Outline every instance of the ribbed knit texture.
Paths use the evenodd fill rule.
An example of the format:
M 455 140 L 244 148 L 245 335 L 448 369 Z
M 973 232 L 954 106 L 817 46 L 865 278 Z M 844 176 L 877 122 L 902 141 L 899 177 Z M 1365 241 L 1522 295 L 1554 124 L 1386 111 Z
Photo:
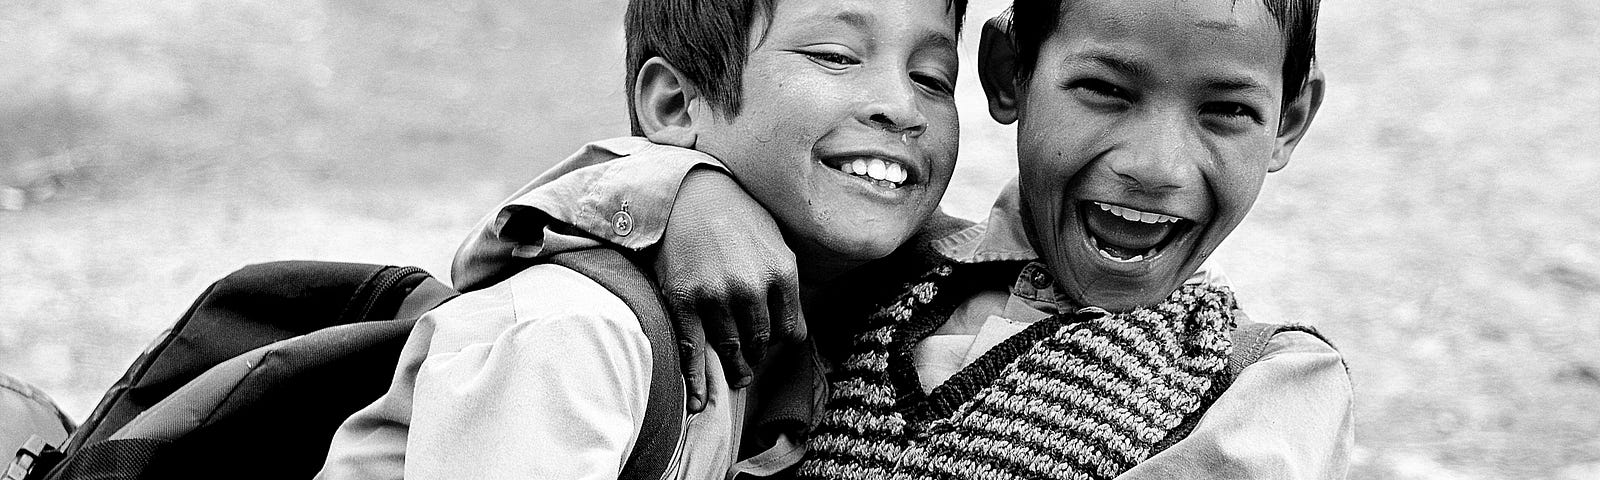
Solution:
M 1227 288 L 1186 284 L 1160 305 L 1119 314 L 1083 313 L 1057 315 L 1038 322 L 997 346 L 927 395 L 922 395 L 910 359 L 911 347 L 947 320 L 954 305 L 969 296 L 972 289 L 953 266 L 939 266 L 892 303 L 871 316 L 829 378 L 831 389 L 826 409 L 808 441 L 809 452 L 798 473 L 800 479 L 1111 479 L 1184 436 L 1224 387 L 1235 301 Z

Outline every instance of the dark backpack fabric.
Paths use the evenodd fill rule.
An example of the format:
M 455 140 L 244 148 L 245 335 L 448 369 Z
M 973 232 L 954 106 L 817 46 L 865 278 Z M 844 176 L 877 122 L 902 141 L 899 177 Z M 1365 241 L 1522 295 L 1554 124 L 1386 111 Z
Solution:
M 268 344 L 332 326 L 365 321 L 394 318 L 403 300 L 424 282 L 438 282 L 418 268 L 330 262 L 283 261 L 248 266 L 217 281 L 205 291 L 175 325 L 154 342 L 110 389 L 63 450 L 72 452 L 90 443 L 104 440 L 129 421 L 216 364 Z
M 160 335 L 103 397 L 91 415 L 62 448 L 36 468 L 29 478 L 185 478 L 161 473 L 157 459 L 192 459 L 198 464 L 218 465 L 232 457 L 209 455 L 204 449 L 252 448 L 256 439 L 290 438 L 333 417 L 363 396 L 377 397 L 387 385 L 387 376 L 356 375 L 329 380 L 342 368 L 378 369 L 387 357 L 390 372 L 410 325 L 391 319 L 417 316 L 456 294 L 419 268 L 331 262 L 287 261 L 247 266 L 212 284 L 169 330 Z M 111 439 L 132 420 L 162 402 L 194 405 L 187 422 L 175 422 L 173 433 L 202 424 L 213 427 L 183 437 Z M 253 354 L 261 361 L 247 370 L 221 368 L 250 379 L 221 392 L 203 389 L 226 375 L 211 372 L 220 365 L 240 366 L 238 359 Z M 296 444 L 271 444 L 256 455 L 272 454 L 274 464 L 299 448 Z M 227 432 L 242 427 L 263 427 L 240 438 L 218 442 L 207 432 Z M 308 362 L 307 355 L 327 359 L 326 365 L 298 377 L 292 370 Z M 285 404 L 271 403 L 309 388 L 322 388 L 316 396 Z M 280 350 L 285 342 L 304 339 L 316 332 L 302 347 Z M 283 377 L 292 377 L 275 392 L 261 392 Z M 202 398 L 220 403 L 203 412 Z M 252 472 L 244 471 L 225 477 L 250 478 Z M 342 335 L 323 333 L 339 325 Z M 286 418 L 284 409 L 304 409 Z M 195 382 L 202 377 L 211 378 L 210 382 Z M 261 402 L 245 401 L 260 395 Z
M 178 324 L 138 361 L 95 410 L 93 437 L 72 438 L 62 461 L 46 474 L 35 473 L 30 479 L 151 479 L 192 478 L 279 479 L 310 478 L 322 467 L 332 436 L 342 421 L 386 392 L 405 341 L 420 314 L 455 296 L 456 292 L 414 268 L 406 267 L 401 280 L 386 280 L 395 267 L 314 262 L 282 262 L 248 267 L 218 282 L 202 296 Z M 625 301 L 641 320 L 657 358 L 644 429 L 625 470 L 626 478 L 658 478 L 670 462 L 681 425 L 682 377 L 678 374 L 674 338 L 652 281 L 629 260 L 611 249 L 593 249 L 556 256 L 551 260 L 592 278 Z

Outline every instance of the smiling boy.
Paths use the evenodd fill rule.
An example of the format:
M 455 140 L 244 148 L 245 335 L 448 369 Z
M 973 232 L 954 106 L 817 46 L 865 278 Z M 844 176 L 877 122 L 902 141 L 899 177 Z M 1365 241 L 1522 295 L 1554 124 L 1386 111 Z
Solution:
M 629 183 L 681 177 L 691 169 L 720 168 L 717 159 L 769 210 L 810 277 L 826 278 L 894 250 L 935 209 L 953 170 L 957 137 L 953 90 L 957 66 L 954 45 L 965 3 L 928 0 L 818 0 L 712 1 L 633 0 L 627 10 L 629 104 L 637 137 L 591 143 L 557 169 L 518 194 L 491 215 L 458 254 L 456 287 L 468 292 L 422 317 L 407 343 L 389 393 L 346 421 L 334 438 L 321 478 L 617 478 L 643 449 L 668 448 L 669 478 L 719 478 L 741 472 L 762 477 L 797 462 L 794 424 L 759 421 L 792 406 L 810 406 L 819 384 L 730 391 L 715 370 L 711 404 L 684 422 L 682 431 L 641 438 L 652 373 L 652 350 L 671 347 L 652 343 L 627 305 L 590 278 L 557 264 L 530 264 L 528 258 L 599 247 L 601 242 L 580 232 L 585 220 L 560 225 L 548 219 L 598 205 L 616 213 L 595 219 L 617 237 L 659 237 L 661 224 L 632 221 L 658 215 L 661 206 Z M 840 171 L 860 160 L 884 178 L 870 182 Z M 805 351 L 786 364 L 808 366 Z M 676 415 L 688 417 L 675 397 Z
M 984 78 L 995 120 L 1017 125 L 1021 193 L 1025 198 L 1021 213 L 1033 246 L 1083 304 L 1118 310 L 1152 303 L 1172 291 L 1203 262 L 1249 211 L 1267 173 L 1283 169 L 1320 103 L 1322 79 L 1308 76 L 1316 10 L 1315 2 L 1271 1 L 1272 12 L 1258 0 L 1227 2 L 1018 2 L 1016 51 L 1006 52 L 1009 43 L 994 39 Z
M 1316 0 L 1059 0 L 1016 2 L 1013 15 L 986 24 L 979 63 L 991 114 L 998 122 L 1018 124 L 1019 182 L 1002 194 L 988 221 L 933 244 L 949 260 L 875 315 L 838 358 L 884 358 L 878 363 L 853 362 L 836 372 L 829 405 L 811 439 L 801 478 L 1344 478 L 1351 448 L 1351 386 L 1339 354 L 1307 328 L 1268 328 L 1264 345 L 1236 334 L 1235 323 L 1246 323 L 1228 288 L 1196 272 L 1249 210 L 1267 174 L 1284 168 L 1321 104 L 1325 81 L 1312 67 Z M 1234 375 L 1235 348 L 1264 350 Z M 983 269 L 1010 263 L 1018 269 Z

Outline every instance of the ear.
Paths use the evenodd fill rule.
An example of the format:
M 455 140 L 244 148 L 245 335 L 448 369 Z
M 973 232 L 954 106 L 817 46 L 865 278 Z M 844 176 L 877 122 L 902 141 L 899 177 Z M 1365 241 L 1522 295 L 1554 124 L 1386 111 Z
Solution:
M 1286 166 L 1293 151 L 1310 126 L 1323 100 L 1325 89 L 1325 79 L 1320 69 L 1313 65 L 1308 73 L 1307 78 L 1298 97 L 1287 106 L 1281 115 L 1276 147 L 1268 171 L 1275 172 Z
M 642 64 L 636 77 L 633 91 L 636 119 L 644 136 L 654 143 L 694 149 L 697 135 L 689 105 L 696 99 L 696 92 L 681 72 L 662 57 L 653 57 Z
M 1017 51 L 1011 31 L 1011 17 L 1006 13 L 986 21 L 982 30 L 979 48 L 979 78 L 988 100 L 990 114 L 998 123 L 1011 124 L 1017 120 L 1017 85 L 1018 81 L 1017 60 Z

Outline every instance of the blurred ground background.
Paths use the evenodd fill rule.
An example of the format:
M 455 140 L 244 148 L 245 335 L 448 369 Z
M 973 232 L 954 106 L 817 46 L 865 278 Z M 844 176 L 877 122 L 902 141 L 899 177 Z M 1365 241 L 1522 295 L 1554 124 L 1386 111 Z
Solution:
M 40 385 L 80 420 L 150 338 L 175 319 L 209 282 L 247 263 L 300 258 L 414 264 L 444 276 L 454 248 L 479 216 L 528 178 L 586 141 L 626 133 L 620 74 L 620 2 L 476 0 L 166 0 L 19 0 L 0 5 L 0 369 Z M 1328 102 L 1288 170 L 1272 175 L 1255 211 L 1219 254 L 1250 310 L 1260 317 L 1316 323 L 1343 349 L 1355 384 L 1359 444 L 1352 479 L 1600 478 L 1600 199 L 1600 126 L 1600 3 L 1577 0 L 1387 2 L 1348 0 L 1324 3 L 1319 50 L 1330 84 Z M 946 208 L 970 219 L 982 216 L 1000 184 L 1013 175 L 1011 130 L 989 122 L 972 68 L 976 24 L 1002 8 L 991 0 L 974 2 L 962 61 L 963 156 Z

